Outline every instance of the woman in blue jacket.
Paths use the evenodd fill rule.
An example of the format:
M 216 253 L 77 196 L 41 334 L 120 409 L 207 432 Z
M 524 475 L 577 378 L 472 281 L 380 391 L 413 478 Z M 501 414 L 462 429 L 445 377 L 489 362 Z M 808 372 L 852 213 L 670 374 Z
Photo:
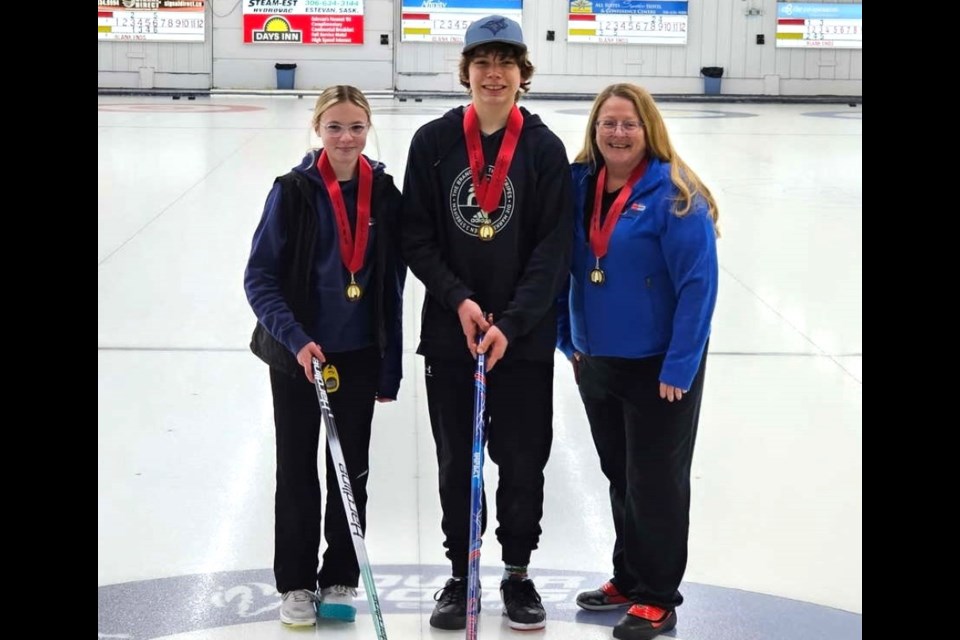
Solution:
M 327 493 L 324 535 L 328 545 L 318 574 L 322 503 L 317 464 L 321 415 L 313 383 L 312 357 L 323 363 L 325 379 L 336 371 L 340 386 L 327 385 L 361 524 L 365 530 L 369 445 L 375 401 L 395 400 L 400 385 L 402 292 L 407 269 L 400 258 L 398 224 L 400 193 L 384 166 L 362 155 L 370 125 L 371 109 L 364 95 L 355 87 L 341 85 L 328 88 L 318 98 L 311 123 L 324 148 L 308 153 L 297 167 L 274 182 L 253 241 L 244 281 L 247 298 L 258 319 L 250 348 L 269 365 L 276 433 L 277 481 L 275 504 L 275 545 L 274 568 L 277 589 L 282 595 L 280 622 L 295 626 L 316 625 L 316 614 L 352 622 L 359 570 L 333 464 L 326 452 Z
M 568 296 L 561 299 L 558 346 L 572 362 L 604 474 L 608 477 L 616 538 L 613 554 L 613 578 L 599 589 L 579 594 L 577 603 L 587 611 L 630 607 L 615 627 L 613 637 L 628 640 L 646 640 L 676 626 L 675 608 L 683 601 L 678 589 L 686 567 L 690 495 L 690 472 L 702 395 L 708 338 L 717 294 L 718 265 L 716 247 L 718 210 L 710 191 L 678 156 L 670 142 L 662 117 L 648 91 L 631 84 L 615 84 L 600 92 L 592 108 L 583 147 L 572 166 L 575 200 L 574 250 Z

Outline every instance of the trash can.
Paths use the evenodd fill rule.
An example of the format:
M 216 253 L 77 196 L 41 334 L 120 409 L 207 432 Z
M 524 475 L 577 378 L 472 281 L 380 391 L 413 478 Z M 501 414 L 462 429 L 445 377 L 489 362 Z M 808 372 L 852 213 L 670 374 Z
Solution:
M 723 74 L 724 68 L 720 67 L 701 67 L 701 73 L 704 77 L 704 93 L 707 95 L 721 95 L 721 78 Z
M 276 79 L 277 89 L 282 90 L 290 90 L 294 89 L 295 81 L 295 75 L 297 64 L 293 63 L 275 63 L 276 75 Z

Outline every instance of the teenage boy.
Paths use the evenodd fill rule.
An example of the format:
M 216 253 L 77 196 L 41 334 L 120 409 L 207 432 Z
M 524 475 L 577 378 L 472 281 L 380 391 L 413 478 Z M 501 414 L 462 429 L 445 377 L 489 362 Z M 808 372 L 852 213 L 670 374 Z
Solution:
M 424 357 L 427 399 L 438 460 L 443 535 L 453 575 L 438 593 L 430 624 L 441 629 L 464 629 L 466 621 L 475 356 L 486 353 L 487 371 L 486 434 L 489 457 L 499 468 L 496 533 L 505 567 L 500 589 L 510 628 L 535 630 L 545 626 L 546 614 L 526 567 L 541 535 L 544 475 L 552 441 L 552 378 L 556 331 L 554 300 L 567 276 L 571 251 L 572 199 L 569 167 L 565 147 L 537 116 L 516 105 L 522 93 L 527 91 L 535 68 L 528 59 L 520 25 L 506 17 L 495 15 L 475 20 L 467 30 L 459 68 L 460 83 L 470 91 L 471 105 L 454 109 L 422 127 L 412 140 L 405 176 L 401 242 L 408 265 L 426 288 L 418 353 Z M 482 527 L 486 524 L 485 495 Z

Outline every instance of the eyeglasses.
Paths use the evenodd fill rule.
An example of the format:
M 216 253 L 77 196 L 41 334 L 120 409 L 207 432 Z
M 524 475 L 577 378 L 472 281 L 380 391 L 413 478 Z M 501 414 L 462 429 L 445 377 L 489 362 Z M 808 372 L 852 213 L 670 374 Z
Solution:
M 348 132 L 353 136 L 362 136 L 371 125 L 368 123 L 356 123 L 348 125 L 344 125 L 339 123 L 330 123 L 328 124 L 321 125 L 326 133 L 332 137 L 339 137 Z
M 622 129 L 624 133 L 633 133 L 644 125 L 638 121 L 625 121 L 619 122 L 612 120 L 603 120 L 596 123 L 597 128 L 606 133 L 611 134 L 615 133 L 618 127 Z

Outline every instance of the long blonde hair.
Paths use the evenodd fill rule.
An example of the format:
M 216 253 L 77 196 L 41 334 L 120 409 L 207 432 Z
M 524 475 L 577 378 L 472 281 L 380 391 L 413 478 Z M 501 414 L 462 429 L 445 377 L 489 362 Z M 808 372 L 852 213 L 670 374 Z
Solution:
M 719 235 L 718 221 L 719 213 L 714 197 L 697 175 L 679 156 L 671 144 L 665 123 L 651 95 L 644 88 L 628 83 L 612 84 L 600 92 L 593 103 L 586 130 L 583 147 L 575 158 L 576 162 L 589 164 L 593 168 L 597 167 L 602 159 L 595 135 L 600 110 L 606 101 L 612 97 L 624 98 L 632 103 L 643 125 L 646 139 L 647 153 L 663 162 L 669 162 L 671 167 L 671 180 L 679 192 L 674 212 L 679 218 L 689 213 L 695 198 L 699 195 L 707 202 L 709 214 Z

